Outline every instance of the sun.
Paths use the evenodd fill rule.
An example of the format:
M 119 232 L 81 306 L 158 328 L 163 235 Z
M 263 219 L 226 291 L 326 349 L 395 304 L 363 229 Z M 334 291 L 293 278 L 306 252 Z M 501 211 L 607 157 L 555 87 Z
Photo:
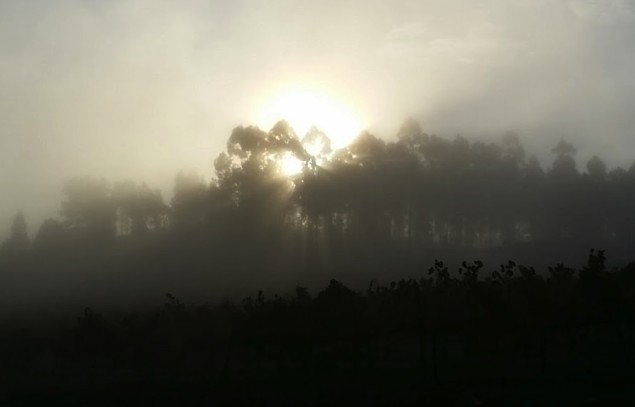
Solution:
M 256 119 L 258 125 L 269 128 L 279 120 L 286 120 L 301 138 L 314 126 L 323 132 L 330 138 L 332 148 L 337 149 L 347 146 L 357 136 L 361 129 L 359 123 L 353 111 L 340 101 L 322 91 L 305 87 L 295 87 L 274 92 L 263 102 Z
M 292 154 L 293 153 L 288 152 L 281 157 L 278 161 L 278 164 L 280 173 L 288 177 L 292 177 L 301 173 L 304 167 L 304 163 L 299 159 Z

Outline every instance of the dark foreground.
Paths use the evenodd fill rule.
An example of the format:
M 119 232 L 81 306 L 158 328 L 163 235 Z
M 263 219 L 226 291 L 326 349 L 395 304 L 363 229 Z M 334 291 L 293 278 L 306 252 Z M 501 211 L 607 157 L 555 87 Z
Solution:
M 451 382 L 441 385 L 427 385 L 416 381 L 417 372 L 400 370 L 368 373 L 353 378 L 349 375 L 333 375 L 328 379 L 324 376 L 303 376 L 286 378 L 246 380 L 234 383 L 219 384 L 209 380 L 188 380 L 171 378 L 122 381 L 118 383 L 107 383 L 46 388 L 14 394 L 3 398 L 3 405 L 55 405 L 76 406 L 93 405 L 97 406 L 146 405 L 158 406 L 169 405 L 264 405 L 295 406 L 341 405 L 354 406 L 397 405 L 483 406 L 496 405 L 537 406 L 631 406 L 634 399 L 631 380 L 601 380 L 551 381 Z
M 267 297 L 261 292 L 236 304 L 185 305 L 169 293 L 162 308 L 150 312 L 101 314 L 87 307 L 74 321 L 62 318 L 42 321 L 4 321 L 0 333 L 0 405 L 253 405 L 257 404 L 296 405 L 634 405 L 635 264 L 608 271 L 603 252 L 591 252 L 586 266 L 576 271 L 559 264 L 543 274 L 511 262 L 485 274 L 481 262 L 465 263 L 453 274 L 439 261 L 419 280 L 404 280 L 383 286 L 373 281 L 364 292 L 355 292 L 335 280 L 314 296 L 300 286 L 293 295 Z

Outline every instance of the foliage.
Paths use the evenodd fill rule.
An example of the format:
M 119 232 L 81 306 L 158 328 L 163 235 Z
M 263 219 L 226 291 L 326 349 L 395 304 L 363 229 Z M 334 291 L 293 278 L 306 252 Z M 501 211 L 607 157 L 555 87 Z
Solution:
M 533 393 L 538 379 L 582 380 L 590 386 L 595 381 L 632 377 L 632 356 L 629 345 L 635 333 L 635 303 L 629 294 L 635 287 L 634 265 L 608 270 L 604 251 L 590 251 L 587 265 L 578 271 L 559 265 L 550 269 L 551 275 L 543 278 L 541 273 L 510 261 L 479 279 L 485 265 L 480 261 L 463 262 L 457 279 L 438 259 L 422 279 L 399 280 L 384 285 L 373 280 L 366 291 L 356 292 L 335 279 L 313 297 L 306 288 L 297 287 L 294 294 L 268 297 L 261 291 L 237 305 L 226 302 L 203 305 L 188 304 L 166 292 L 164 306 L 149 313 L 101 314 L 87 307 L 69 330 L 4 331 L 0 357 L 12 381 L 38 374 L 46 360 L 56 360 L 55 371 L 73 383 L 73 392 L 81 378 L 73 376 L 77 369 L 98 381 L 106 377 L 121 385 L 143 376 L 152 383 L 160 383 L 159 370 L 170 381 L 205 383 L 202 391 L 228 395 L 232 399 L 276 397 L 256 386 L 253 394 L 235 393 L 226 387 L 233 382 L 242 388 L 263 380 L 270 386 L 282 383 L 288 391 L 295 391 L 294 377 L 315 385 L 316 394 L 331 400 L 319 387 L 328 383 L 370 383 L 376 379 L 385 384 L 394 375 L 399 375 L 399 392 L 414 384 L 425 393 L 445 382 L 466 390 L 477 381 L 483 386 L 506 381 L 531 383 Z M 395 393 L 385 392 L 382 384 L 376 390 L 381 399 L 394 401 Z M 603 284 L 590 289 L 587 278 L 600 278 Z M 33 355 L 39 355 L 29 364 L 19 363 Z

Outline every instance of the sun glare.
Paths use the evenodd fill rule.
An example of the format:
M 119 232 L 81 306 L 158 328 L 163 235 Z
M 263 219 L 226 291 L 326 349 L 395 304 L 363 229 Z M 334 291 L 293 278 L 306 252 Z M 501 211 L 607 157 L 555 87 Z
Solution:
M 282 174 L 290 177 L 299 174 L 303 169 L 303 162 L 294 156 L 290 153 L 286 153 L 279 161 L 279 167 Z
M 356 137 L 360 130 L 358 121 L 353 113 L 343 104 L 321 92 L 308 89 L 291 89 L 277 93 L 264 103 L 257 120 L 259 125 L 269 128 L 279 120 L 283 119 L 287 121 L 296 132 L 301 139 L 313 125 L 330 137 L 332 149 L 338 149 L 346 146 Z

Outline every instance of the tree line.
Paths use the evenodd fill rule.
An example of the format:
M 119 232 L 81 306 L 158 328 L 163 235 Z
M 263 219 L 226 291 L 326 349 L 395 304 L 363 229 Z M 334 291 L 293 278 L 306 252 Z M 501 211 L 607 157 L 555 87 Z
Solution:
M 413 398 L 412 389 L 421 389 L 416 397 L 441 405 L 457 394 L 448 390 L 440 400 L 429 399 L 443 383 L 459 383 L 460 388 L 515 380 L 526 383 L 549 378 L 598 383 L 632 377 L 634 326 L 632 242 L 635 167 L 610 169 L 596 156 L 589 160 L 584 171 L 577 170 L 575 147 L 562 139 L 554 146 L 552 166 L 544 168 L 525 151 L 517 135 L 509 133 L 493 143 L 425 134 L 418 122 L 406 120 L 393 141 L 386 142 L 365 131 L 346 148 L 333 151 L 327 136 L 314 127 L 301 139 L 285 121 L 268 130 L 240 126 L 231 131 L 225 151 L 214 160 L 215 175 L 211 181 L 192 173 L 177 174 L 171 202 L 165 202 L 159 190 L 130 181 L 111 184 L 103 179 L 77 178 L 66 183 L 58 217 L 45 221 L 31 240 L 24 215 L 19 212 L 0 251 L 0 310 L 11 317 L 0 326 L 0 359 L 10 380 L 25 390 L 4 396 L 10 401 L 32 393 L 35 377 L 45 384 L 58 377 L 63 396 L 76 390 L 63 383 L 81 383 L 93 390 L 110 380 L 144 396 L 170 393 L 162 401 L 186 397 L 204 400 L 234 400 L 238 396 L 278 400 L 281 392 L 296 391 L 297 400 L 310 391 L 325 401 L 360 401 L 360 393 L 376 391 L 375 398 L 391 405 Z M 32 331 L 15 322 L 20 306 L 38 304 L 49 312 L 67 300 L 74 314 L 79 306 L 92 306 L 70 323 L 44 317 Z M 532 264 L 572 250 L 587 252 L 590 247 L 608 248 L 622 267 L 609 267 L 604 251 L 591 251 L 578 268 L 559 261 L 533 269 L 515 255 L 526 250 Z M 493 251 L 511 259 L 486 273 Z M 160 310 L 147 309 L 166 290 L 166 302 Z M 352 380 L 348 392 L 333 392 Z M 289 292 L 271 297 L 264 292 Z M 457 262 L 477 258 L 487 261 Z
M 347 147 L 332 152 L 328 136 L 313 127 L 301 140 L 285 121 L 278 122 L 268 133 L 255 127 L 237 127 L 230 134 L 226 150 L 214 160 L 215 177 L 208 181 L 195 174 L 179 173 L 176 177 L 172 201 L 166 205 L 159 191 L 131 181 L 109 185 L 104 179 L 76 178 L 66 184 L 58 218 L 45 221 L 32 241 L 33 248 L 48 248 L 70 241 L 106 245 L 118 236 L 141 236 L 153 231 L 192 231 L 205 229 L 210 234 L 242 233 L 253 236 L 290 235 L 313 255 L 350 244 L 375 244 L 394 245 L 416 251 L 435 245 L 484 249 L 526 243 L 576 245 L 584 247 L 629 246 L 633 243 L 635 191 L 635 167 L 609 169 L 596 155 L 587 162 L 585 172 L 578 171 L 575 159 L 576 147 L 561 139 L 553 149 L 554 159 L 550 168 L 543 170 L 535 157 L 527 155 L 517 135 L 509 132 L 496 142 L 471 141 L 460 136 L 451 139 L 426 134 L 415 120 L 407 120 L 400 129 L 395 140 L 386 142 L 367 132 L 362 133 Z M 4 253 L 29 249 L 24 217 L 20 214 L 14 220 L 10 236 L 2 247 Z M 285 174 L 284 166 L 290 159 L 296 167 L 296 173 Z

